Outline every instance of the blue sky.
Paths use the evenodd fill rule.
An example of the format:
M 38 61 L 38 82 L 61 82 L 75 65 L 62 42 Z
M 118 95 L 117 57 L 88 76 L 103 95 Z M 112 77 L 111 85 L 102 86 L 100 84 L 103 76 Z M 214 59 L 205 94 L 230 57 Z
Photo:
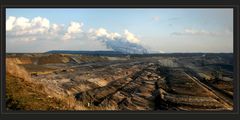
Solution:
M 203 8 L 199 9 L 173 9 L 169 8 L 155 9 L 105 9 L 101 8 L 95 9 L 91 8 L 71 9 L 13 9 L 6 9 L 6 15 L 7 21 L 11 15 L 11 17 L 15 17 L 15 22 L 10 23 L 14 26 L 11 30 L 7 31 L 7 52 L 42 52 L 54 49 L 65 49 L 82 50 L 82 45 L 84 45 L 86 50 L 93 50 L 94 46 L 97 50 L 112 49 L 111 47 L 104 48 L 104 43 L 100 46 L 95 46 L 87 41 L 88 40 L 83 41 L 81 36 L 89 36 L 87 31 L 91 29 L 97 30 L 102 27 L 110 33 L 118 33 L 124 36 L 124 30 L 128 31 L 141 42 L 135 44 L 140 44 L 150 51 L 173 52 L 233 52 L 233 10 L 228 8 L 218 8 L 207 9 Z M 48 44 L 48 40 L 42 40 L 38 37 L 38 34 L 28 34 L 32 27 L 27 28 L 25 27 L 20 29 L 21 25 L 17 26 L 15 23 L 19 17 L 23 17 L 29 19 L 29 23 L 36 17 L 46 18 L 50 23 L 50 27 L 52 24 L 63 25 L 61 34 L 66 34 L 68 28 L 71 22 L 77 22 L 82 24 L 81 29 L 82 32 L 77 33 L 77 37 L 66 42 L 60 40 L 61 37 L 51 38 L 54 39 L 59 39 L 58 43 L 63 42 L 67 46 L 61 46 L 54 48 L 48 47 L 44 47 L 36 49 L 33 45 L 40 44 Z M 35 36 L 36 36 L 33 41 L 24 43 L 24 37 Z M 16 32 L 24 29 L 29 31 L 17 36 Z M 16 40 L 20 36 L 23 43 L 16 44 L 21 40 Z M 50 40 L 49 44 L 55 45 L 58 44 Z M 84 37 L 84 39 L 89 39 L 91 38 Z M 96 40 L 91 40 L 89 41 L 93 42 Z M 102 42 L 96 41 L 100 44 Z M 90 45 L 87 48 L 86 45 Z M 78 35 L 83 34 L 85 35 Z

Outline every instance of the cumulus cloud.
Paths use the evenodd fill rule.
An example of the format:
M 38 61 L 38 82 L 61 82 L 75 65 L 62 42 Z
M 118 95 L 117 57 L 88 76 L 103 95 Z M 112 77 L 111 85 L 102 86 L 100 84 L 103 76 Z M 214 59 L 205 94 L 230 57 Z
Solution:
M 31 19 L 30 19 L 23 17 L 19 17 L 9 16 L 6 21 L 6 34 L 8 38 L 12 39 L 16 39 L 19 41 L 23 41 L 28 42 L 38 40 L 62 40 L 69 36 L 68 38 L 70 39 L 74 34 L 83 31 L 79 28 L 81 28 L 82 24 L 74 22 L 73 23 L 72 21 L 67 30 L 65 29 L 63 24 L 50 23 L 50 22 L 47 18 L 39 17 L 35 17 Z
M 138 43 L 141 41 L 135 36 L 137 35 L 135 35 L 127 30 L 128 29 L 124 30 L 124 34 L 122 35 L 118 33 L 114 32 L 110 32 L 103 28 L 100 28 L 95 30 L 94 29 L 90 29 L 89 31 L 91 35 L 96 38 L 96 37 L 101 38 L 101 37 L 106 39 L 102 39 L 104 40 L 113 40 L 122 39 L 128 42 L 133 43 Z
M 30 20 L 30 19 L 23 17 L 18 17 L 10 16 L 6 21 L 6 27 L 7 35 L 13 36 L 17 36 L 19 37 L 23 36 L 27 38 L 25 39 L 30 39 L 28 38 L 29 36 L 33 37 L 33 35 L 47 34 L 49 32 L 50 28 L 50 23 L 48 19 L 40 17 L 36 17 Z M 38 38 L 31 38 L 32 40 L 36 40 Z
M 49 29 L 50 25 L 50 23 L 48 19 L 40 17 L 34 17 L 36 18 L 32 19 L 31 24 L 31 26 L 36 26 L 45 28 Z
M 16 17 L 11 16 L 7 19 L 6 24 L 6 31 L 11 31 L 13 28 L 14 24 L 16 20 Z
M 75 43 L 80 45 L 79 48 L 81 47 L 81 43 L 88 43 L 89 46 L 93 46 L 97 43 L 99 48 L 105 47 L 106 49 L 110 49 L 124 53 L 145 53 L 148 51 L 141 44 L 140 39 L 134 34 L 129 31 L 130 30 L 125 29 L 122 34 L 115 32 L 111 32 L 104 28 L 92 29 L 87 30 L 89 31 L 83 31 L 82 26 L 83 28 L 83 22 L 72 22 L 67 26 L 62 25 L 60 24 L 52 23 L 46 18 L 41 17 L 37 17 L 30 19 L 23 17 L 19 17 L 9 16 L 6 21 L 6 27 L 7 43 L 20 42 L 35 42 L 44 41 L 57 41 L 59 42 L 64 41 L 63 45 L 64 44 L 68 44 Z
M 9 16 L 6 21 L 6 34 L 9 41 L 14 41 L 12 40 L 27 42 L 38 40 L 69 40 L 76 39 L 81 32 L 83 31 L 82 29 L 83 23 L 79 22 L 71 22 L 68 27 L 67 25 L 65 28 L 65 26 L 61 24 L 51 23 L 50 22 L 47 18 L 39 17 L 35 17 L 31 19 L 30 19 L 23 17 L 19 17 Z
M 36 39 L 43 38 L 44 40 L 44 36 L 46 37 L 50 36 L 47 34 L 53 33 L 49 31 L 53 31 L 50 24 L 49 20 L 45 18 L 40 17 L 36 17 L 32 19 L 30 19 L 23 17 L 19 17 L 9 16 L 6 21 L 6 33 L 7 37 L 12 39 L 16 39 L 19 41 L 24 41 L 28 42 L 38 40 Z M 56 26 L 55 27 L 56 29 Z
M 124 33 L 125 36 L 128 41 L 132 43 L 138 43 L 141 41 L 132 33 L 131 33 L 127 30 L 125 30 Z
M 15 24 L 14 26 L 18 27 L 23 30 L 25 30 L 25 29 L 30 27 L 31 25 L 31 23 L 29 19 L 22 17 L 20 17 L 16 19 Z
M 80 33 L 81 32 L 82 32 L 81 26 L 82 28 L 83 24 L 84 23 L 72 22 L 71 22 L 69 27 L 67 28 L 67 32 L 64 34 L 63 39 L 63 40 L 67 40 L 74 39 L 76 38 L 76 34 Z
M 121 37 L 122 36 L 118 33 L 114 32 L 109 32 L 105 29 L 104 28 L 100 28 L 98 29 L 94 30 L 96 29 L 90 29 L 89 32 L 92 36 L 94 38 L 98 37 L 98 38 L 102 37 L 102 38 L 106 38 L 107 41 L 108 40 L 114 40 Z M 104 40 L 106 40 L 104 39 L 102 39 Z

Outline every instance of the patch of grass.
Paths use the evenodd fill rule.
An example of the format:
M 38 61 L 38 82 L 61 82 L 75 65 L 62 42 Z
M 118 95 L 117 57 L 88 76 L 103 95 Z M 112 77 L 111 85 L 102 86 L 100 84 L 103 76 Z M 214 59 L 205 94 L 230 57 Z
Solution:
M 22 65 L 20 66 L 22 66 L 29 72 L 42 72 L 49 71 L 53 71 L 56 69 L 46 67 L 42 65 L 27 64 L 26 64 Z
M 27 81 L 23 79 L 15 77 L 9 74 L 7 74 L 6 79 L 6 104 L 7 110 L 66 110 L 73 109 L 73 107 L 68 105 L 67 101 L 65 100 L 50 96 L 44 92 L 44 86 L 41 84 L 37 84 L 30 81 Z

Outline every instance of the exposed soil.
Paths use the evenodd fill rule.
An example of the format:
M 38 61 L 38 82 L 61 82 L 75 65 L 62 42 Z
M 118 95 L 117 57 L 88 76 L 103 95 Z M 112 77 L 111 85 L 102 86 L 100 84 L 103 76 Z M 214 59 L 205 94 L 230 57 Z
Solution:
M 161 110 L 208 111 L 233 110 L 233 87 L 232 83 L 233 77 L 233 71 L 231 61 L 224 56 L 212 55 L 210 57 L 194 56 L 142 56 L 124 57 L 95 56 L 91 56 L 64 54 L 9 54 L 6 59 L 7 71 L 7 97 L 8 101 L 7 106 L 9 110 L 61 110 Z

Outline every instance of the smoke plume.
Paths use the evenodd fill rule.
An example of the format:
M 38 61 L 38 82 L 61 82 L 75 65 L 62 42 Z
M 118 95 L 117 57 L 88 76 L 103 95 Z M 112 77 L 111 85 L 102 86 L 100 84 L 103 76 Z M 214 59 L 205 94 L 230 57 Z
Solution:
M 131 33 L 127 30 L 124 31 L 124 34 L 120 35 L 119 33 L 108 32 L 106 29 L 102 28 L 96 30 L 92 29 L 89 31 L 91 35 L 91 37 L 104 43 L 107 47 L 108 48 L 112 49 L 112 50 L 120 52 L 126 54 L 143 54 L 148 53 L 147 49 L 146 49 L 140 44 L 140 40 L 132 33 Z

